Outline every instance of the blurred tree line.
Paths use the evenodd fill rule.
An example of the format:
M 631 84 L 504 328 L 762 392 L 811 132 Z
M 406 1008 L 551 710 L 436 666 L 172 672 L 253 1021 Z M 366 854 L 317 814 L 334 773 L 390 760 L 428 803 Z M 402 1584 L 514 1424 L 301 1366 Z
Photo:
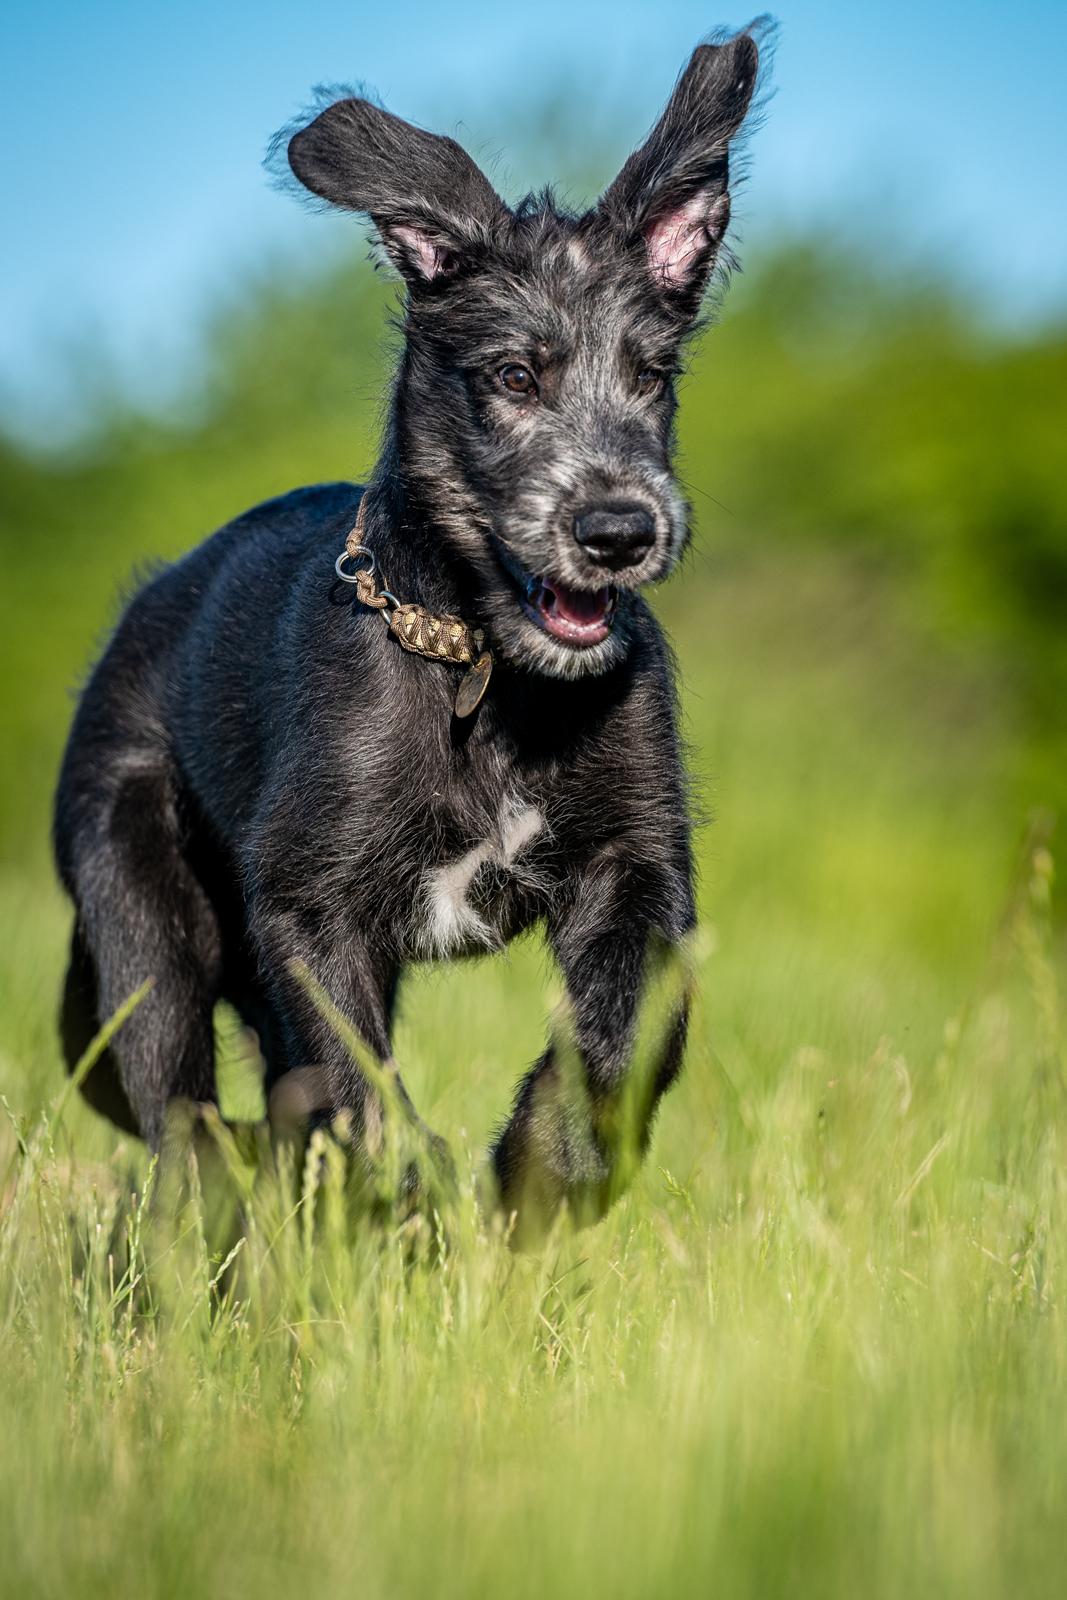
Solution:
M 1067 486 L 1062 469 L 1067 423 L 1067 326 L 1015 338 L 999 335 L 950 288 L 917 274 L 895 274 L 860 254 L 794 240 L 768 253 L 732 286 L 722 323 L 697 346 L 683 387 L 681 469 L 697 512 L 698 547 L 713 559 L 693 563 L 690 584 L 714 583 L 716 563 L 808 551 L 858 568 L 893 599 L 908 626 L 934 632 L 949 650 L 981 658 L 1021 729 L 1032 758 L 1023 800 L 1058 805 L 1067 797 L 1063 706 L 1067 692 Z M 365 475 L 373 459 L 392 340 L 384 315 L 396 291 L 352 259 L 310 282 L 269 275 L 218 311 L 207 334 L 203 380 L 185 405 L 166 418 L 142 414 L 114 399 L 86 399 L 91 423 L 79 445 L 49 454 L 0 440 L 0 516 L 5 548 L 0 614 L 1 832 L 7 858 L 44 849 L 49 794 L 69 711 L 69 692 L 114 613 L 122 582 L 149 557 L 172 557 L 245 506 L 305 481 Z M 248 606 L 256 605 L 255 553 L 250 554 Z
M 1067 325 L 1015 340 L 997 336 L 951 287 L 909 275 L 880 277 L 872 261 L 802 245 L 776 253 L 744 287 L 703 362 L 684 425 L 693 483 L 738 511 L 738 538 L 831 545 L 907 581 L 922 620 L 963 645 L 997 651 L 1037 736 L 1061 732 L 1067 665 L 1067 489 L 1062 470 L 1067 424 Z

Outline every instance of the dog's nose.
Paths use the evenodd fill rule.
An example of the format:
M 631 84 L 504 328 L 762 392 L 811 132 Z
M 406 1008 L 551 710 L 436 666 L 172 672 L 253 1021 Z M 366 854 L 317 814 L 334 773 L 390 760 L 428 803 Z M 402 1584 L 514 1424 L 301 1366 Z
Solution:
M 654 542 L 655 528 L 653 516 L 646 508 L 636 505 L 622 505 L 588 509 L 575 517 L 575 539 L 595 562 L 616 571 L 634 565 L 642 559 Z

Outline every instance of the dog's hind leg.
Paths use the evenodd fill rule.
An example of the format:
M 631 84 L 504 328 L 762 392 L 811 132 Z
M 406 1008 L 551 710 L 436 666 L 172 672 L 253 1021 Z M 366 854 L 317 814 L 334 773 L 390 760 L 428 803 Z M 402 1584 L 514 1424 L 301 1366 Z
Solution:
M 61 1042 L 68 1070 L 72 1074 L 101 1029 L 99 998 L 93 961 L 82 931 L 76 922 L 72 935 L 70 957 L 63 990 L 60 1019 Z M 115 1057 L 111 1050 L 105 1049 L 97 1058 L 81 1086 L 81 1092 L 93 1109 L 110 1120 L 123 1131 L 136 1134 L 138 1130 L 129 1101 L 123 1089 Z
M 218 926 L 212 907 L 183 854 L 171 776 L 163 760 L 135 762 L 80 812 L 69 855 L 68 877 L 78 914 L 63 1004 L 63 1038 L 71 1070 L 92 1036 L 147 979 L 152 988 L 119 1030 L 84 1085 L 87 1099 L 123 1126 L 134 1127 L 153 1148 L 159 1148 L 168 1103 L 177 1096 L 206 1101 L 215 1098 L 213 1009 L 219 990 L 221 954 Z

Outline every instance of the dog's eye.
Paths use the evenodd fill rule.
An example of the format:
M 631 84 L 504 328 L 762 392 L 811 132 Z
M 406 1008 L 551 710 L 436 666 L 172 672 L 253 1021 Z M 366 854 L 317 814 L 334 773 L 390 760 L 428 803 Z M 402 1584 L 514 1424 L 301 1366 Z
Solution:
M 655 369 L 645 369 L 638 373 L 635 386 L 639 395 L 643 397 L 651 397 L 658 394 L 661 390 L 664 382 L 663 375 Z
M 538 391 L 537 382 L 532 372 L 525 366 L 518 364 L 509 364 L 500 369 L 498 376 L 502 385 L 508 392 L 518 395 L 536 395 Z

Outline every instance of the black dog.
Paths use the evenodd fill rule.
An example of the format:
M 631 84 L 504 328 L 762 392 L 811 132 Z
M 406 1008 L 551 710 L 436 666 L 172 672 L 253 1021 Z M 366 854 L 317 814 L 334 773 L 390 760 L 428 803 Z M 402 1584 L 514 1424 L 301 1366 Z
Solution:
M 298 490 L 246 513 L 145 586 L 131 603 L 81 699 L 62 768 L 54 823 L 58 868 L 78 910 L 62 1016 L 69 1061 L 149 975 L 155 983 L 84 1084 L 92 1103 L 157 1146 L 172 1098 L 214 1099 L 213 1005 L 225 997 L 258 1033 L 271 1085 L 314 1065 L 325 1116 L 345 1112 L 355 1137 L 373 1149 L 382 1104 L 299 975 L 306 968 L 379 1059 L 387 1062 L 399 974 L 408 961 L 495 949 L 541 919 L 566 982 L 587 1089 L 588 1126 L 577 1136 L 552 1049 L 527 1074 L 491 1158 L 506 1207 L 532 1192 L 548 1211 L 569 1197 L 595 1212 L 611 1197 L 617 1118 L 651 944 L 682 939 L 694 920 L 689 822 L 669 650 L 638 589 L 670 572 L 687 544 L 687 507 L 671 475 L 675 374 L 729 222 L 728 150 L 750 106 L 759 55 L 751 32 L 696 49 L 655 129 L 590 212 L 568 216 L 545 194 L 509 210 L 457 143 L 416 129 L 362 98 L 339 98 L 281 144 L 300 183 L 332 203 L 366 214 L 406 283 L 405 338 L 380 461 L 365 492 L 345 482 Z M 686 1019 L 678 1013 L 642 1107 L 641 1146 L 656 1102 L 679 1069 Z M 334 566 L 359 511 L 358 549 Z

